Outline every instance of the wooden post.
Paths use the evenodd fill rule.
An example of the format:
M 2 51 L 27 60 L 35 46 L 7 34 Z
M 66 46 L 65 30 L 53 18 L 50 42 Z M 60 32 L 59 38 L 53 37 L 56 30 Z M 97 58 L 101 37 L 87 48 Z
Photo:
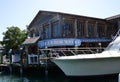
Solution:
M 25 45 L 25 49 L 26 55 L 26 62 L 23 62 L 28 65 L 28 49 L 29 45 Z
M 75 34 L 75 38 L 77 38 L 77 20 L 76 18 L 74 22 Z
M 23 66 L 21 64 L 20 69 L 20 74 L 22 77 L 23 73 Z
M 22 76 L 23 72 L 23 64 L 22 60 L 23 56 L 22 58 L 22 52 L 23 48 L 21 47 L 20 47 L 20 60 L 21 58 L 20 62 L 21 66 L 20 64 L 20 73 Z
M 88 21 L 86 21 L 85 24 L 85 31 L 86 37 L 90 36 L 88 34 Z
M 9 70 L 10 68 L 10 74 L 12 74 L 12 48 L 11 50 L 10 48 L 9 53 L 10 65 Z
M 96 22 L 95 25 L 95 37 L 98 37 L 98 22 Z
M 48 74 L 48 61 L 47 56 L 48 58 L 47 54 L 47 50 L 45 50 L 46 59 L 45 64 L 45 75 L 47 78 Z
M 59 22 L 60 34 L 59 38 L 62 38 L 62 29 L 63 31 L 62 22 L 62 18 L 59 14 Z

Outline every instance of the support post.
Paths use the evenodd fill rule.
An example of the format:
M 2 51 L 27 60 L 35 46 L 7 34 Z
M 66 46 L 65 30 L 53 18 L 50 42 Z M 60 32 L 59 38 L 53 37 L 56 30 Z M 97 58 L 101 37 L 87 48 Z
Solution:
M 46 59 L 45 64 L 45 75 L 47 78 L 48 74 L 48 61 L 47 56 L 48 58 L 47 54 L 47 50 L 45 50 Z
M 85 31 L 86 37 L 89 37 L 88 32 L 88 21 L 86 21 L 85 24 Z
M 20 67 L 20 73 L 22 77 L 23 71 L 23 64 L 22 60 L 23 56 L 22 58 L 22 52 L 23 48 L 21 46 L 20 49 L 20 59 L 21 57 L 20 64 L 21 64 Z
M 12 74 L 12 48 L 11 50 L 10 48 L 9 53 L 10 65 L 9 70 L 10 68 L 10 74 Z
M 48 69 L 47 60 L 46 58 L 45 70 L 45 76 L 49 75 L 48 74 Z
M 23 73 L 23 66 L 21 64 L 20 69 L 20 74 L 22 77 Z
M 95 32 L 94 30 L 95 34 L 95 37 L 99 38 L 97 37 L 99 37 L 98 32 L 98 22 L 96 22 L 95 25 Z
M 75 38 L 77 38 L 77 19 L 74 20 L 74 21 L 75 33 Z

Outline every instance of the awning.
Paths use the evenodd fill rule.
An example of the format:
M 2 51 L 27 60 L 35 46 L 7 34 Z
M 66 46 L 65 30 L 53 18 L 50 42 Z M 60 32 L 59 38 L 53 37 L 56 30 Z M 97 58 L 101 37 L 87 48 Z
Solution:
M 21 44 L 24 45 L 31 44 L 35 44 L 39 39 L 41 37 L 31 37 L 33 38 L 28 38 Z
M 63 38 L 61 39 L 55 39 L 43 40 L 38 42 L 38 47 L 43 48 L 51 47 L 58 46 L 80 46 L 81 44 L 81 43 L 80 39 L 68 38 Z
M 80 38 L 81 42 L 108 42 L 112 41 L 112 39 L 102 38 L 94 38 L 90 39 L 84 38 L 86 39 L 81 39 Z
M 82 39 L 68 38 L 62 38 L 58 39 L 51 39 L 38 41 L 38 47 L 43 48 L 51 47 L 60 46 L 80 46 L 82 42 L 108 42 L 112 41 L 112 39 L 100 38 L 86 39 L 87 38 L 83 39 Z

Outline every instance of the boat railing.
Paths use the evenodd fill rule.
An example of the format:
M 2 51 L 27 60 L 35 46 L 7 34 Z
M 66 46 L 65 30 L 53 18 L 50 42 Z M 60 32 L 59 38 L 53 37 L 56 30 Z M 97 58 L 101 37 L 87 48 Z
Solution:
M 99 53 L 105 49 L 106 48 L 100 47 L 102 48 L 98 47 L 85 47 L 81 48 L 75 47 L 77 48 L 51 48 L 43 49 L 39 49 L 40 53 L 40 55 L 45 55 L 40 57 L 53 57 L 66 56 L 75 55 L 80 54 L 84 55 L 85 54 L 92 54 Z

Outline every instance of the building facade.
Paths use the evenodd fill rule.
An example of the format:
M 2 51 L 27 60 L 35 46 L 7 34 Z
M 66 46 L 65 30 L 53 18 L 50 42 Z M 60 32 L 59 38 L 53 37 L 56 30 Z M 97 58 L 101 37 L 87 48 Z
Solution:
M 43 11 L 39 11 L 38 13 L 28 27 L 27 27 L 29 35 L 30 38 L 29 38 L 25 40 L 27 41 L 23 42 L 23 46 L 24 44 L 26 48 L 26 53 L 29 54 L 33 53 L 36 54 L 38 53 L 38 48 L 54 48 L 75 47 L 97 47 L 101 46 L 102 47 L 106 47 L 111 40 L 112 42 L 112 40 L 117 32 L 120 26 L 119 20 L 118 18 L 120 17 L 114 18 L 116 17 L 111 17 L 104 19 L 91 17 L 76 15 L 64 13 L 57 12 Z M 35 40 L 34 42 L 30 40 Z M 37 40 L 36 38 L 37 36 Z
M 105 19 L 96 18 L 90 17 L 81 16 L 68 14 L 56 12 L 40 11 L 39 12 L 28 27 L 29 37 L 40 37 L 40 40 L 45 40 L 43 41 L 53 39 L 73 38 L 80 39 L 82 43 L 87 43 L 91 42 L 95 43 L 102 42 L 100 43 L 109 42 L 113 39 L 112 38 L 116 33 L 118 29 L 118 26 L 115 26 L 112 22 L 108 21 Z M 90 46 L 94 46 L 96 45 L 92 45 Z

